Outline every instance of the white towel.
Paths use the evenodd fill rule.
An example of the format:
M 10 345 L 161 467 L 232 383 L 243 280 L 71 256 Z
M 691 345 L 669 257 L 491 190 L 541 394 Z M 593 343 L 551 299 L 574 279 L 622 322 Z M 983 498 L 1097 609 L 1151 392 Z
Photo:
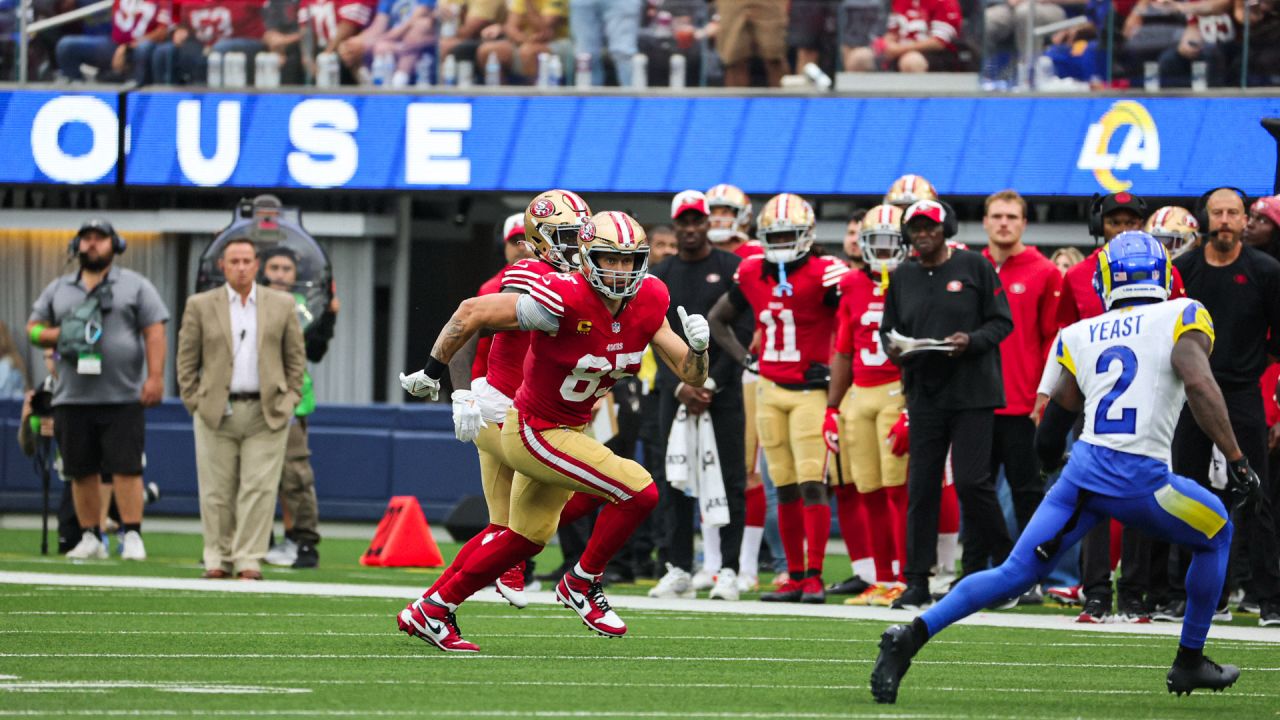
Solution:
M 1224 453 L 1215 445 L 1212 450 L 1210 467 L 1209 472 L 1209 481 L 1212 488 L 1219 490 L 1223 490 L 1227 487 L 1228 483 L 1227 463 Z
M 680 406 L 669 435 L 665 461 L 667 479 L 671 486 L 691 497 L 698 498 L 701 520 L 704 527 L 723 527 L 729 523 L 727 500 L 712 421 L 708 413 L 702 413 L 691 420 L 686 407 Z

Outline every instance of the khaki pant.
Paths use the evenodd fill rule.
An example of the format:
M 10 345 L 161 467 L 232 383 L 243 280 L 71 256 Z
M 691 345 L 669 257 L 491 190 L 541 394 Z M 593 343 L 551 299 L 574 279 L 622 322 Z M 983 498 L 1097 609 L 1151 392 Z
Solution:
M 515 472 L 512 483 L 509 528 L 539 545 L 547 543 L 557 530 L 560 512 L 574 492 L 591 493 L 616 503 L 630 498 L 653 482 L 648 472 L 635 461 L 620 457 L 603 444 L 585 434 L 582 427 L 558 427 L 546 430 L 536 430 L 522 423 L 516 409 L 511 408 L 500 433 L 505 457 Z
M 203 559 L 206 570 L 220 569 L 236 573 L 247 570 L 260 570 L 260 562 L 267 551 L 287 440 L 287 426 L 273 431 L 266 424 L 259 401 L 239 401 L 230 403 L 231 415 L 222 418 L 218 428 L 211 428 L 197 414 L 193 420 L 201 516 L 204 544 Z
M 899 418 L 906 404 L 900 381 L 871 387 L 852 387 L 841 406 L 841 445 L 846 483 L 852 482 L 861 493 L 869 493 L 885 487 L 896 487 L 906 484 L 908 456 L 893 456 L 886 437 Z
M 474 440 L 478 452 L 481 472 L 482 489 L 489 514 L 489 523 L 506 527 L 509 522 L 512 486 L 514 471 L 507 462 L 502 443 L 502 432 L 497 423 L 489 422 Z
M 756 418 L 760 444 L 763 446 L 771 479 L 776 487 L 806 482 L 824 482 L 826 447 L 821 435 L 826 406 L 826 389 L 798 390 L 785 389 L 762 377 L 757 384 Z
M 306 418 L 295 418 L 288 428 L 285 458 L 279 491 L 281 503 L 292 522 L 291 533 L 296 543 L 316 545 L 320 539 L 318 532 L 318 506 L 314 483 L 314 474 L 309 458 L 308 426 Z

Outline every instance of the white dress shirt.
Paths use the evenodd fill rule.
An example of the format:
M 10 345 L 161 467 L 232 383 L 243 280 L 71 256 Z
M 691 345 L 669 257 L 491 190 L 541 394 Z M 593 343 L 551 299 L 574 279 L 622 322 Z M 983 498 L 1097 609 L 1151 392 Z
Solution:
M 230 387 L 230 393 L 252 393 L 260 391 L 257 348 L 257 327 L 256 282 L 250 291 L 246 302 L 242 303 L 240 294 L 227 285 L 230 308 L 230 322 L 232 334 L 233 364 Z

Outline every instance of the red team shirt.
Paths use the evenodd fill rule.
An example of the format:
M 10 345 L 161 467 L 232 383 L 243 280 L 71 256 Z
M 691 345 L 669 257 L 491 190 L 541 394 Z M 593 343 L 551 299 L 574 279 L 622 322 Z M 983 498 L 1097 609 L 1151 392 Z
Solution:
M 491 351 L 491 347 L 495 336 L 478 337 L 476 348 L 476 352 L 471 369 L 471 377 L 475 379 L 487 376 L 488 356 Z M 498 293 L 501 289 L 501 279 L 507 268 L 503 268 L 481 285 L 477 292 L 477 296 Z
M 298 23 L 312 22 L 318 46 L 327 47 L 336 35 L 339 22 L 348 22 L 360 28 L 368 26 L 373 19 L 377 5 L 376 0 L 302 0 L 298 12 Z
M 662 281 L 651 276 L 645 278 L 636 295 L 626 302 L 616 317 L 610 314 L 602 299 L 579 273 L 548 273 L 528 286 L 532 297 L 559 318 L 559 331 L 553 336 L 543 332 L 530 332 L 531 344 L 524 361 L 524 379 L 514 399 L 523 422 L 536 430 L 584 425 L 590 421 L 594 405 L 617 381 L 638 371 L 645 350 L 665 320 L 669 304 L 668 289 Z
M 178 5 L 180 22 L 190 28 L 195 38 L 203 45 L 210 46 L 223 39 L 234 38 L 260 39 L 265 31 L 263 16 L 264 2 L 260 0 L 181 0 Z
M 949 49 L 955 49 L 955 45 L 959 37 L 962 17 L 958 0 L 893 0 L 891 13 L 887 26 L 888 32 L 895 34 L 902 41 L 917 42 L 930 38 L 938 39 Z
M 125 44 L 135 42 L 159 28 L 173 25 L 173 3 L 169 0 L 116 0 L 113 9 L 113 18 L 112 38 L 116 44 Z
M 1058 329 L 1057 317 L 1062 275 L 1056 266 L 1033 247 L 1027 247 L 1023 252 L 1009 257 L 1002 265 L 996 266 L 988 248 L 981 252 L 994 267 L 1008 299 L 1013 321 L 1013 330 L 1000 344 L 1006 407 L 996 409 L 994 414 L 1004 416 L 1026 416 L 1032 412 L 1038 384 Z
M 812 363 L 829 363 L 837 304 L 831 301 L 838 295 L 838 284 L 849 271 L 844 263 L 832 257 L 810 256 L 806 262 L 788 274 L 787 280 L 793 287 L 793 294 L 780 296 L 773 294 L 779 280 L 773 272 L 766 274 L 764 256 L 760 255 L 743 260 L 735 275 L 736 288 L 755 313 L 756 327 L 763 340 L 759 361 L 760 375 L 773 382 L 785 385 L 804 385 L 806 372 Z M 777 266 L 769 264 L 771 270 Z
M 901 370 L 890 361 L 881 343 L 879 331 L 884 309 L 884 295 L 880 288 L 880 283 L 861 270 L 851 270 L 839 283 L 841 297 L 838 314 L 839 318 L 835 348 L 837 352 L 852 356 L 853 384 L 858 387 L 874 387 L 901 380 Z
M 1077 265 L 1068 270 L 1063 281 L 1057 316 L 1059 328 L 1064 328 L 1080 320 L 1098 316 L 1105 312 L 1101 299 L 1093 288 L 1093 277 L 1097 267 L 1097 257 L 1102 248 L 1099 248 Z M 1171 265 L 1172 273 L 1172 281 L 1170 299 L 1186 297 L 1185 291 L 1179 271 Z
M 494 334 L 489 351 L 487 369 L 485 375 L 488 384 L 509 398 L 514 398 L 522 382 L 525 363 L 532 337 L 535 333 L 516 330 Z M 545 275 L 555 272 L 555 268 L 546 262 L 533 258 L 521 260 L 505 268 L 497 277 L 498 283 L 493 293 L 509 287 L 531 293 L 529 286 Z M 481 377 L 473 373 L 473 377 Z
M 742 259 L 746 259 L 752 257 L 760 256 L 764 254 L 763 246 L 757 241 L 753 240 L 749 240 L 736 248 L 733 252 Z

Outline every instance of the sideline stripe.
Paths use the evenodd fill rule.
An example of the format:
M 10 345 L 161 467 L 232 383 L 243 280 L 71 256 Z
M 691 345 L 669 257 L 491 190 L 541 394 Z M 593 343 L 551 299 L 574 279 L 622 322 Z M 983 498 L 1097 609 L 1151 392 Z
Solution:
M 237 582 L 183 578 L 77 575 L 61 573 L 0 572 L 0 584 L 132 588 L 159 590 L 189 590 L 234 594 L 270 594 L 380 598 L 408 601 L 420 597 L 421 587 L 280 581 Z M 803 607 L 747 601 L 665 600 L 639 596 L 617 595 L 609 598 L 614 609 L 673 612 L 695 617 L 706 614 L 739 615 L 748 622 L 808 622 L 816 618 L 853 621 L 909 622 L 915 615 L 909 611 L 839 605 L 808 605 Z M 1089 625 L 1074 623 L 1074 616 L 988 612 L 980 612 L 961 621 L 963 625 L 1012 629 L 1045 629 L 1072 633 L 1080 636 L 1102 634 L 1176 638 L 1182 628 L 1177 624 L 1134 624 L 1124 623 Z M 1214 625 L 1209 640 L 1236 640 L 1280 644 L 1280 631 L 1270 628 Z M 355 613 L 349 614 L 244 612 L 226 615 L 250 617 L 377 617 L 378 613 Z M 551 591 L 526 592 L 532 605 L 560 607 Z M 467 602 L 506 603 L 504 599 L 493 593 L 480 592 Z M 0 611 L 0 615 L 66 615 L 61 611 Z M 85 608 L 76 612 L 89 615 L 132 614 L 119 611 L 99 611 Z M 172 615 L 202 615 L 195 612 Z
M 898 718 L 909 720 L 938 720 L 960 718 L 983 718 L 987 720 L 1024 720 L 1028 718 L 1050 718 L 1059 716 L 999 715 L 988 715 L 856 713 L 821 713 L 789 711 L 784 713 L 754 712 L 645 711 L 563 710 L 473 710 L 451 711 L 432 709 L 431 717 L 592 718 L 716 718 L 753 720 L 797 718 L 807 720 L 824 720 Z M 422 710 L 337 710 L 331 709 L 287 710 L 105 710 L 0 710 L 0 717 L 65 716 L 94 717 L 315 717 L 423 717 Z

